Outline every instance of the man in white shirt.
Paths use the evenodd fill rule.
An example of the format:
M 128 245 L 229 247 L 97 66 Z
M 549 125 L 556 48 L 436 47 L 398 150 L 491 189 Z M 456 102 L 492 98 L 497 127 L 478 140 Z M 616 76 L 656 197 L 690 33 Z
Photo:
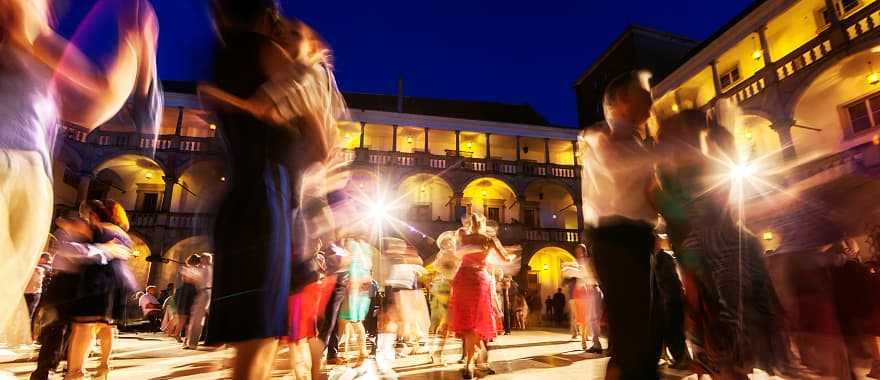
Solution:
M 146 293 L 141 296 L 138 301 L 139 307 L 141 308 L 144 318 L 148 319 L 152 322 L 157 322 L 161 320 L 162 314 L 161 305 L 156 297 L 158 293 L 156 286 L 146 286 Z

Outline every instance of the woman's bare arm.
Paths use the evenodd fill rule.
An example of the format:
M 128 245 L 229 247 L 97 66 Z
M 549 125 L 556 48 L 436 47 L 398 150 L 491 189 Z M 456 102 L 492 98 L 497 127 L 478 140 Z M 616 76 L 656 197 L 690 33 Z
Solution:
M 131 10 L 132 14 L 122 16 L 120 22 L 120 39 L 115 55 L 106 68 L 102 70 L 93 63 L 74 45 L 49 29 L 43 31 L 34 42 L 33 51 L 35 57 L 53 70 L 55 88 L 61 100 L 61 118 L 88 128 L 95 128 L 115 115 L 135 90 L 146 92 L 149 85 L 149 77 L 155 62 L 155 47 L 158 34 L 158 25 L 152 9 L 148 4 L 139 1 L 137 9 Z

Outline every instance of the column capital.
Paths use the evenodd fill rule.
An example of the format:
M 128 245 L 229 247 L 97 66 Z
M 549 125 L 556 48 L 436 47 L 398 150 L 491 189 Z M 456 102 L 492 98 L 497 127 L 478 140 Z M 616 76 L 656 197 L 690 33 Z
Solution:
M 177 183 L 178 177 L 168 176 L 167 175 L 162 177 L 166 184 L 171 183 Z

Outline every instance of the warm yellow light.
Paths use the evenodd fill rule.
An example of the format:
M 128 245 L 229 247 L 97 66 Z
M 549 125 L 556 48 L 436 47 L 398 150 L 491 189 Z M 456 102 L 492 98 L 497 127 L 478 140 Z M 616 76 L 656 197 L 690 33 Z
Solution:
M 745 138 L 749 140 L 751 140 L 753 139 L 753 135 L 751 131 L 749 131 L 745 133 Z
M 152 179 L 152 174 L 151 172 L 147 172 L 145 175 L 145 178 L 148 180 Z
M 212 130 L 216 130 L 216 125 L 212 123 L 212 124 L 209 125 L 209 129 Z
M 414 141 L 412 137 L 407 137 L 406 143 L 407 142 L 409 144 L 413 144 Z
M 221 176 L 220 179 L 221 182 L 225 182 L 226 181 L 226 177 L 225 176 Z
M 351 138 L 351 133 L 345 133 L 344 138 L 346 140 L 350 140 Z
M 752 54 L 752 58 L 755 60 L 759 60 L 762 58 L 763 54 L 762 50 L 755 50 Z
M 420 190 L 422 192 L 426 192 L 427 189 L 425 187 L 421 187 Z
M 467 150 L 472 150 L 473 144 L 471 142 L 467 142 L 465 145 Z
M 671 108 L 672 108 L 673 113 L 674 112 L 679 112 L 679 108 L 678 104 L 676 104 L 674 103 Z
M 880 134 L 874 134 L 872 137 L 872 143 L 875 145 L 880 145 Z
M 763 239 L 766 241 L 770 241 L 774 239 L 774 236 L 772 232 L 771 232 L 768 231 L 763 233 Z
M 550 268 L 549 264 L 545 263 L 544 265 L 543 263 L 543 270 L 546 271 L 550 269 Z
M 872 72 L 867 76 L 867 80 L 869 84 L 874 85 L 880 83 L 880 73 L 876 72 Z
M 481 192 L 481 196 L 485 198 L 487 196 L 487 192 L 484 190 L 482 191 Z
M 557 219 L 557 215 L 556 214 L 552 214 L 552 219 Z

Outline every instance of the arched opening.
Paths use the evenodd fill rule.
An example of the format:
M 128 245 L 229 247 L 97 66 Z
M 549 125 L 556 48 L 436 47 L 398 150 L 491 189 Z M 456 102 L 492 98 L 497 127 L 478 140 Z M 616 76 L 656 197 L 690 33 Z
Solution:
M 133 241 L 134 245 L 132 254 L 127 261 L 127 265 L 132 272 L 138 286 L 142 288 L 148 285 L 151 263 L 145 260 L 150 256 L 151 250 L 143 238 L 136 234 L 130 232 L 129 235 Z
M 575 261 L 574 256 L 564 249 L 556 247 L 547 247 L 538 251 L 532 256 L 528 262 L 529 270 L 527 274 L 527 288 L 530 294 L 536 294 L 542 302 L 553 295 L 562 284 L 562 277 L 561 275 L 562 263 Z
M 465 212 L 470 212 L 474 211 L 483 213 L 487 219 L 492 220 L 500 224 L 508 223 L 512 223 L 519 220 L 519 213 L 520 205 L 518 204 L 516 194 L 511 187 L 504 182 L 498 179 L 489 177 L 474 179 L 464 189 L 461 204 L 462 208 L 455 213 L 458 218 Z
M 150 158 L 136 155 L 121 155 L 104 162 L 93 171 L 94 177 L 90 185 L 88 199 L 114 199 L 121 203 L 126 210 L 133 210 L 147 212 L 159 211 L 163 200 L 165 187 L 164 172 L 160 165 Z
M 177 212 L 188 213 L 211 213 L 217 207 L 225 192 L 227 180 L 223 164 L 217 161 L 207 160 L 197 162 L 186 169 L 180 176 L 173 190 L 171 209 Z
M 402 214 L 403 219 L 414 222 L 441 221 L 450 221 L 452 217 L 453 203 L 453 191 L 450 185 L 439 176 L 424 173 L 407 177 L 400 185 L 397 196 L 402 204 Z
M 877 71 L 877 66 L 870 67 L 869 62 L 880 62 L 880 52 L 875 53 L 869 50 L 849 56 L 829 67 L 813 79 L 796 100 L 793 110 L 793 117 L 797 124 L 791 130 L 792 139 L 795 149 L 801 157 L 806 151 L 812 156 L 832 153 L 847 146 L 853 146 L 871 141 L 872 137 L 880 131 L 880 89 L 873 77 L 872 70 Z
M 781 145 L 778 133 L 771 128 L 771 122 L 765 118 L 755 115 L 744 115 L 737 123 L 733 132 L 738 155 L 738 162 L 746 162 L 757 160 L 762 164 L 773 164 L 781 162 L 782 156 Z
M 195 253 L 206 252 L 212 252 L 212 242 L 210 237 L 206 235 L 199 235 L 190 237 L 177 242 L 166 251 L 163 258 L 184 262 L 188 256 Z M 174 262 L 162 263 L 157 264 L 158 268 L 154 272 L 152 285 L 156 285 L 162 288 L 169 283 L 179 281 L 177 274 L 181 264 Z
M 522 210 L 522 223 L 526 226 L 532 228 L 545 228 L 578 229 L 578 211 L 573 197 L 569 191 L 561 185 L 547 181 L 537 181 L 529 184 L 525 192 L 525 199 L 520 206 Z

